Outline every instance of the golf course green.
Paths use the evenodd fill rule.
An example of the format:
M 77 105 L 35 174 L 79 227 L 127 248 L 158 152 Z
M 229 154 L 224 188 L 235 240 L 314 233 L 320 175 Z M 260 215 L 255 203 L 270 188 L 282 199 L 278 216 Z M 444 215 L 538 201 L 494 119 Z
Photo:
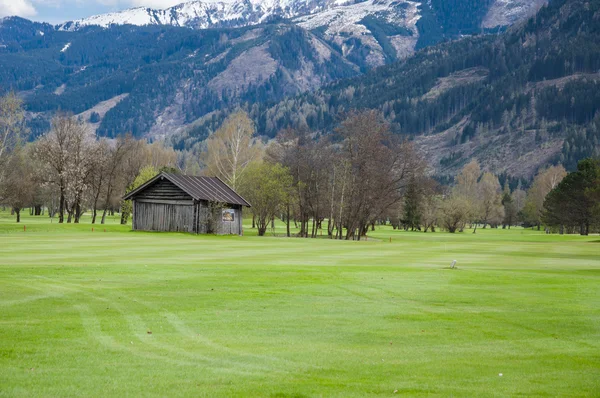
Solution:
M 196 236 L 187 234 L 132 232 L 111 218 L 107 226 L 91 226 L 87 217 L 79 225 L 50 223 L 49 218 L 24 216 L 20 225 L 8 214 L 0 216 L 0 396 L 264 396 L 268 397 L 357 396 L 600 396 L 600 236 L 562 236 L 524 229 L 478 229 L 477 234 L 411 233 L 380 226 L 364 242 L 253 236 L 248 224 L 245 237 Z M 457 259 L 457 269 L 448 268 Z

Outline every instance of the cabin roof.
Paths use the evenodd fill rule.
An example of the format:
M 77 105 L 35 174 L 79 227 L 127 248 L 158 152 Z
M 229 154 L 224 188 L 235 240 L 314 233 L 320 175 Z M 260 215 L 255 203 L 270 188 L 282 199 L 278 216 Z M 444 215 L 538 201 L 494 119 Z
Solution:
M 161 178 L 165 178 L 174 184 L 196 200 L 203 200 L 251 207 L 251 205 L 242 197 L 220 179 L 216 177 L 190 176 L 162 172 L 147 182 L 124 196 L 124 200 L 132 199 L 136 195 L 152 185 Z

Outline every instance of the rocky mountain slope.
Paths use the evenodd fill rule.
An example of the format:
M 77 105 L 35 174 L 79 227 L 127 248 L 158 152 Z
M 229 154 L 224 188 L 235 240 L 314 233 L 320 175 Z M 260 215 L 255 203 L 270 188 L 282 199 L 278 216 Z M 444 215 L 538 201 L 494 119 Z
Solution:
M 583 156 L 600 156 L 600 0 L 555 0 L 524 24 L 515 27 L 502 34 L 473 37 L 424 49 L 405 61 L 375 69 L 362 76 L 341 81 L 321 90 L 268 106 L 255 116 L 259 124 L 263 115 L 269 115 L 262 131 L 271 136 L 284 127 L 310 128 L 322 132 L 333 132 L 340 116 L 353 109 L 379 109 L 398 134 L 404 134 L 418 143 L 438 175 L 454 175 L 469 159 L 478 158 L 488 169 L 516 176 L 530 177 L 541 166 L 559 161 L 572 169 Z
M 483 19 L 491 12 L 495 0 L 432 0 L 424 3 L 404 0 L 369 0 L 358 2 L 342 0 L 276 0 L 268 1 L 228 1 L 190 2 L 165 10 L 136 9 L 88 19 L 55 27 L 18 18 L 6 18 L 0 21 L 0 91 L 14 89 L 20 92 L 27 104 L 30 126 L 34 136 L 48 128 L 49 120 L 57 110 L 72 112 L 86 118 L 93 113 L 100 116 L 93 126 L 98 134 L 110 136 L 131 132 L 138 136 L 161 137 L 174 135 L 191 138 L 178 140 L 178 146 L 188 146 L 206 136 L 230 109 L 241 104 L 262 109 L 263 105 L 315 89 L 342 78 L 355 76 L 377 66 L 408 57 L 417 48 L 470 33 L 480 33 Z M 220 15 L 201 13 L 208 10 L 222 10 Z M 189 29 L 208 26 L 212 29 Z M 516 3 L 523 0 L 502 0 Z
M 348 57 L 360 58 L 366 67 L 382 65 L 388 61 L 406 57 L 416 49 L 445 39 L 510 25 L 535 13 L 546 0 L 430 0 L 424 1 L 402 0 L 205 0 L 187 2 L 165 9 L 155 9 L 140 7 L 64 23 L 58 26 L 59 30 L 77 30 L 87 26 L 100 26 L 106 28 L 115 25 L 166 25 L 198 29 L 242 27 L 287 19 L 305 29 L 320 33 L 323 39 L 336 46 Z
M 334 80 L 357 75 L 360 67 L 348 61 L 337 51 L 317 36 L 296 26 L 282 23 L 231 29 L 192 30 L 184 28 L 154 26 L 136 27 L 125 26 L 106 29 L 91 27 L 75 32 L 46 30 L 47 26 L 20 19 L 13 19 L 0 26 L 0 35 L 6 44 L 0 51 L 0 85 L 7 89 L 17 89 L 25 100 L 33 133 L 40 133 L 47 129 L 50 117 L 59 110 L 81 114 L 95 112 L 100 114 L 100 120 L 95 127 L 99 135 L 111 136 L 131 132 L 135 135 L 156 138 L 171 134 L 214 112 L 233 107 L 243 102 L 274 101 L 315 89 Z M 19 31 L 20 40 L 7 40 L 4 31 Z M 102 107 L 102 112 L 96 112 L 95 107 Z M 106 109 L 106 101 L 113 106 Z

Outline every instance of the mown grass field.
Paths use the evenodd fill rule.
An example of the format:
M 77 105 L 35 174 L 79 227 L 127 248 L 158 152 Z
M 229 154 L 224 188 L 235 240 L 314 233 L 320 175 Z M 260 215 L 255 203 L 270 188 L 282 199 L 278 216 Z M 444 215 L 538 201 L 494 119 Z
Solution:
M 426 396 L 600 396 L 600 237 L 552 236 L 528 230 L 479 230 L 477 234 L 409 233 L 383 228 L 371 234 L 369 242 L 354 242 L 264 237 L 222 237 L 130 232 L 112 219 L 107 227 L 88 225 L 58 225 L 26 216 L 20 226 L 5 214 L 0 217 L 0 396 L 270 396 L 275 397 L 397 395 Z M 447 269 L 453 259 L 459 261 L 457 270 Z

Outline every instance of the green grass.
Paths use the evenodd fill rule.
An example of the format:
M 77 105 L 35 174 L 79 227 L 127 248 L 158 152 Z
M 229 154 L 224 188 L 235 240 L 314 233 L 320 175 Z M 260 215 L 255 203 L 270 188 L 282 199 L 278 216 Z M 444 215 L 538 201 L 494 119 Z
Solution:
M 92 232 L 87 218 L 82 225 L 51 225 L 47 218 L 23 216 L 27 232 L 5 214 L 0 215 L 0 396 L 270 396 L 274 397 L 396 395 L 431 396 L 600 396 L 600 237 L 550 236 L 531 230 L 478 230 L 478 234 L 410 233 L 383 228 L 371 234 L 369 242 L 354 242 L 264 237 L 222 237 L 130 232 L 115 219 Z M 458 270 L 447 269 L 453 259 L 458 260 Z

